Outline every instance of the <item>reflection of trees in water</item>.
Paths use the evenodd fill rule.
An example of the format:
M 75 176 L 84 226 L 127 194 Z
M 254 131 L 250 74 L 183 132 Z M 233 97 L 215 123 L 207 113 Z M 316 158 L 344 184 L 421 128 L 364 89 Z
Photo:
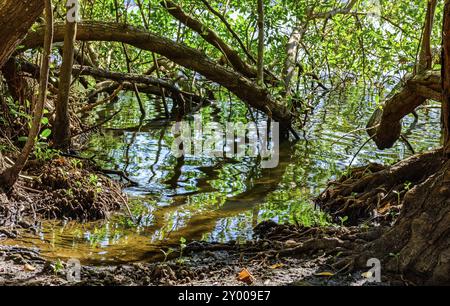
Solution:
M 133 146 L 136 140 L 137 134 L 139 133 L 144 122 L 144 116 L 141 116 L 140 119 L 139 124 L 136 130 L 136 131 L 133 132 L 132 135 L 130 142 L 126 145 L 126 148 L 124 152 L 125 153 L 124 160 L 125 161 L 124 165 L 123 172 L 128 175 L 128 170 L 127 172 L 130 162 L 130 157 L 129 155 L 131 147 Z M 125 141 L 126 143 L 126 138 Z
M 165 234 L 165 238 L 164 245 L 173 244 L 177 244 L 180 238 L 184 237 L 190 240 L 201 240 L 205 234 L 213 232 L 217 225 L 217 221 L 224 218 L 236 216 L 243 212 L 250 211 L 252 215 L 252 226 L 256 225 L 259 212 L 259 206 L 270 192 L 276 190 L 283 177 L 284 172 L 291 161 L 291 156 L 293 151 L 293 147 L 289 142 L 280 143 L 280 162 L 278 167 L 274 169 L 261 169 L 257 171 L 258 165 L 253 165 L 252 170 L 247 172 L 246 183 L 247 189 L 243 192 L 237 195 L 227 198 L 218 209 L 210 210 L 206 210 L 196 215 L 194 211 L 189 215 L 187 220 L 183 222 L 184 226 L 180 228 L 176 228 L 172 226 L 172 230 Z M 154 225 L 144 230 L 147 236 L 152 235 L 162 227 L 158 224 L 164 224 L 165 220 L 162 220 L 167 214 L 188 203 L 189 197 L 207 193 L 215 190 L 209 182 L 219 177 L 221 167 L 223 164 L 219 163 L 210 167 L 202 167 L 201 171 L 207 175 L 197 181 L 197 191 L 179 196 L 175 195 L 173 204 L 158 209 L 154 212 L 154 216 L 158 216 Z
M 325 104 L 316 109 L 315 116 L 318 120 L 308 133 L 308 139 L 297 143 L 294 155 L 293 146 L 285 143 L 281 145 L 280 165 L 275 169 L 260 169 L 255 161 L 237 162 L 231 159 L 218 159 L 210 166 L 201 167 L 191 163 L 189 159 L 176 159 L 165 153 L 170 142 L 169 131 L 170 121 L 156 118 L 139 125 L 123 129 L 109 129 L 116 142 L 111 144 L 112 149 L 108 152 L 109 141 L 98 139 L 101 149 L 100 154 L 110 160 L 121 169 L 125 167 L 133 175 L 139 172 L 146 175 L 140 190 L 153 194 L 161 206 L 152 208 L 152 225 L 143 228 L 142 239 L 148 244 L 148 237 L 156 237 L 155 242 L 138 252 L 147 252 L 149 248 L 157 250 L 159 246 L 166 248 L 171 244 L 177 245 L 181 236 L 189 239 L 200 239 L 211 232 L 220 237 L 243 232 L 256 224 L 261 215 L 266 219 L 272 213 L 280 215 L 291 213 L 291 202 L 286 201 L 286 194 L 289 198 L 297 197 L 296 208 L 301 200 L 309 201 L 315 191 L 309 189 L 319 186 L 341 171 L 346 161 L 339 163 L 343 156 L 354 154 L 352 148 L 359 147 L 362 140 L 360 133 L 340 138 L 343 133 L 353 130 L 363 121 L 364 114 L 360 114 L 351 107 L 343 108 L 339 105 Z M 148 165 L 138 160 L 144 143 L 149 139 L 152 152 Z M 217 122 L 221 122 L 225 119 L 218 116 L 219 112 L 216 106 L 210 106 L 211 116 L 204 116 L 208 120 L 213 119 Z M 376 154 L 367 147 L 360 155 L 363 159 L 371 158 Z M 421 133 L 424 118 L 421 114 L 420 122 L 416 126 L 413 134 Z M 398 157 L 397 153 L 393 152 L 388 156 L 375 156 L 386 161 Z M 186 178 L 195 190 L 187 190 L 182 186 Z M 288 182 L 295 182 L 296 187 L 284 186 Z M 340 120 L 343 111 L 347 120 Z M 264 203 L 264 209 L 260 210 L 260 203 Z M 116 156 L 126 156 L 121 161 Z M 235 183 L 243 185 L 235 188 Z M 124 139 L 122 143 L 116 139 Z M 164 194 L 157 194 L 158 190 Z M 122 136 L 129 134 L 127 138 Z

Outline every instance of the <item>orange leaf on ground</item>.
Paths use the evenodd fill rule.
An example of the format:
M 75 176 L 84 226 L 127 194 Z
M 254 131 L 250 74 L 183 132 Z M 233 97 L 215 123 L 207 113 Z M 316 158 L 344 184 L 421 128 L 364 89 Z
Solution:
M 250 272 L 245 268 L 238 274 L 238 280 L 243 282 L 247 284 L 250 284 L 254 282 L 254 278 Z
M 270 269 L 277 269 L 282 267 L 285 265 L 282 263 L 278 263 L 276 264 L 275 264 L 271 266 L 270 265 Z

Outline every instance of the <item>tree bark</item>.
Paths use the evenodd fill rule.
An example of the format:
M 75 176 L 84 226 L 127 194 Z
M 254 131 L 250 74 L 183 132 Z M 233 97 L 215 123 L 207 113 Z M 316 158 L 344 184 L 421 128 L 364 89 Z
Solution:
M 160 79 L 156 79 L 147 75 L 143 75 L 130 73 L 112 72 L 100 69 L 96 69 L 91 67 L 82 67 L 77 65 L 73 67 L 72 71 L 80 75 L 89 75 L 95 77 L 107 79 L 112 80 L 119 82 L 127 81 L 133 83 L 139 84 L 152 85 L 153 87 L 148 86 L 142 87 L 145 93 L 149 93 L 160 96 L 162 91 L 158 88 L 163 88 L 169 91 L 172 97 L 175 95 L 180 95 L 185 98 L 190 99 L 194 102 L 199 103 L 205 99 L 199 96 L 192 93 L 181 90 L 167 81 Z M 129 86 L 124 86 L 124 89 L 129 89 Z
M 393 94 L 387 98 L 382 108 L 377 107 L 367 125 L 369 137 L 371 136 L 379 149 L 391 148 L 400 137 L 401 133 L 401 122 L 402 118 L 411 113 L 428 99 L 433 99 L 437 101 L 442 101 L 442 93 L 440 75 L 433 71 L 429 71 L 432 67 L 431 40 L 432 29 L 437 2 L 436 0 L 429 0 L 427 6 L 427 11 L 425 20 L 422 40 L 420 49 L 419 60 L 416 64 L 414 76 L 407 77 L 406 82 L 400 84 L 393 90 Z
M 283 78 L 285 89 L 285 97 L 289 96 L 291 93 L 291 83 L 295 70 L 297 64 L 298 50 L 298 46 L 305 32 L 306 28 L 300 28 L 300 26 L 296 26 L 292 32 L 289 38 L 288 42 L 286 46 L 286 59 L 284 64 L 283 73 Z
M 46 99 L 49 72 L 51 51 L 53 31 L 53 12 L 51 2 L 51 0 L 45 0 L 45 23 L 44 48 L 42 58 L 40 74 L 39 92 L 33 113 L 32 125 L 26 142 L 17 160 L 13 166 L 3 171 L 0 175 L 0 187 L 5 191 L 9 191 L 16 182 L 32 151 L 39 133 L 40 129 L 44 106 Z
M 196 71 L 204 76 L 208 79 L 221 85 L 229 90 L 239 98 L 253 107 L 263 112 L 280 123 L 281 129 L 290 130 L 291 126 L 292 115 L 286 107 L 277 103 L 268 92 L 240 74 L 219 65 L 197 50 L 191 48 L 184 45 L 145 31 L 126 25 L 114 23 L 86 22 L 78 23 L 77 34 L 77 40 L 84 41 L 111 41 L 122 42 L 144 50 L 151 51 L 166 57 L 176 63 L 189 69 Z M 42 28 L 29 33 L 22 43 L 24 47 L 20 50 L 37 47 L 42 44 L 42 38 L 44 33 Z M 55 27 L 54 42 L 62 41 L 64 37 L 64 26 L 58 23 Z
M 417 69 L 417 73 L 422 73 L 432 68 L 432 60 L 431 43 L 431 39 L 435 12 L 437 4 L 437 0 L 428 0 L 426 17 L 425 22 L 423 33 L 421 48 L 419 56 L 419 60 Z
M 69 100 L 70 88 L 72 80 L 72 68 L 74 60 L 74 50 L 77 28 L 77 23 L 66 20 L 62 63 L 60 69 L 60 75 L 58 98 L 55 107 L 55 120 L 53 128 L 53 139 L 55 148 L 66 150 L 70 147 L 70 130 L 69 107 Z
M 382 219 L 386 218 L 391 220 L 391 216 L 387 215 L 392 211 L 392 208 L 400 205 L 400 201 L 406 192 L 405 187 L 408 183 L 411 187 L 423 183 L 426 179 L 440 170 L 447 160 L 443 156 L 441 149 L 414 155 L 391 166 L 386 167 L 376 164 L 372 164 L 352 169 L 351 173 L 342 177 L 340 180 L 330 183 L 328 188 L 316 199 L 316 203 L 338 221 L 339 217 L 348 217 L 347 224 L 356 225 L 365 220 L 375 217 Z
M 358 2 L 358 0 L 351 0 L 342 8 L 337 8 L 330 11 L 314 14 L 310 17 L 314 19 L 322 18 L 326 19 L 330 19 L 339 14 L 345 14 L 349 13 L 352 9 Z
M 40 0 L 19 1 L 7 0 L 0 1 L 0 37 L 1 41 L 0 48 L 0 68 L 4 65 L 19 44 L 25 36 L 32 25 L 41 14 L 44 8 L 44 1 Z
M 20 66 L 22 62 L 15 59 L 17 58 L 10 57 L 3 66 L 1 70 L 7 84 L 9 92 L 14 100 L 18 102 L 21 105 L 26 105 L 25 100 L 31 101 L 32 94 L 32 90 L 23 74 L 20 73 L 25 70 Z
M 448 183 L 450 179 L 450 164 L 448 161 L 444 167 L 421 184 L 407 192 L 402 203 L 402 210 L 400 215 L 392 228 L 375 241 L 365 246 L 355 261 L 357 266 L 365 266 L 368 259 L 375 257 L 383 261 L 382 271 L 389 271 L 402 274 L 404 278 L 417 284 L 441 285 L 450 283 L 450 189 Z
M 375 257 L 383 260 L 383 270 L 401 273 L 403 277 L 417 284 L 441 285 L 450 283 L 450 189 L 449 185 L 450 177 L 450 164 L 448 152 L 443 151 L 440 158 L 444 160 L 444 165 L 420 184 L 409 190 L 403 198 L 401 213 L 393 227 L 378 239 L 366 246 L 357 257 L 356 264 L 362 266 L 368 258 Z M 450 112 L 449 108 L 450 96 L 450 0 L 446 0 L 444 10 L 442 53 L 442 120 L 444 128 L 444 145 L 448 150 Z
M 221 20 L 228 30 L 238 43 L 240 46 L 242 50 L 247 56 L 250 61 L 254 64 L 258 63 L 257 62 L 253 56 L 247 48 L 243 42 L 237 34 L 232 28 L 228 21 L 226 19 L 223 14 L 222 14 L 216 10 L 209 4 L 207 0 L 201 0 L 208 9 L 211 12 Z
M 427 71 L 427 72 L 408 78 L 404 84 L 399 84 L 397 89 L 392 90 L 394 94 L 386 99 L 382 108 L 377 107 L 367 125 L 367 132 L 373 139 L 379 149 L 391 148 L 400 137 L 401 133 L 401 122 L 402 118 L 414 111 L 419 106 L 424 103 L 427 99 L 433 99 L 437 101 L 442 101 L 442 95 L 440 73 L 433 71 Z
M 442 42 L 442 61 L 441 65 L 442 85 L 443 98 L 441 116 L 442 116 L 443 132 L 443 141 L 447 152 L 450 152 L 450 1 L 447 0 L 445 3 L 444 14 Z

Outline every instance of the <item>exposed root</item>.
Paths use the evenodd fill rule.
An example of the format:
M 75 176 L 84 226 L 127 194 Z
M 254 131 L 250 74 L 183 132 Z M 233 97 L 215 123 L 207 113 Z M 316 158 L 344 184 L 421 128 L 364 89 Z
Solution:
M 352 170 L 350 174 L 343 176 L 340 180 L 330 183 L 327 189 L 316 199 L 316 203 L 323 209 L 331 214 L 335 219 L 346 216 L 348 217 L 348 224 L 353 225 L 370 218 L 390 223 L 400 211 L 402 200 L 407 191 L 419 184 L 439 170 L 446 161 L 441 149 L 430 152 L 416 155 L 388 167 L 384 167 L 377 164 L 371 164 L 365 167 L 360 167 Z
M 93 171 L 94 167 L 86 161 L 82 162 L 62 157 L 40 166 L 36 164 L 27 170 L 27 175 L 20 179 L 12 192 L 8 195 L 0 194 L 0 226 L 4 228 L 3 234 L 10 237 L 16 233 L 8 230 L 15 227 L 33 228 L 40 218 L 61 219 L 69 219 L 83 221 L 103 219 L 108 217 L 110 213 L 120 208 L 122 200 L 116 196 L 121 193 L 121 186 L 104 176 Z M 6 229 L 10 234 L 6 234 Z
M 280 225 L 272 221 L 266 221 L 259 224 L 255 229 L 255 236 L 256 240 L 248 241 L 244 244 L 239 244 L 233 241 L 225 244 L 217 243 L 195 242 L 188 245 L 185 251 L 186 254 L 192 254 L 202 252 L 213 252 L 222 251 L 239 256 L 247 261 L 270 261 L 277 258 L 306 258 L 325 256 L 333 256 L 332 264 L 343 256 L 353 256 L 356 250 L 360 249 L 363 245 L 380 237 L 386 228 L 382 227 L 378 227 L 367 229 L 363 229 L 359 227 L 316 227 L 312 228 L 302 227 L 298 227 L 291 225 Z
M 381 237 L 366 245 L 355 258 L 357 266 L 361 265 L 367 258 L 376 257 L 383 261 L 386 270 L 403 274 L 406 278 L 413 281 L 417 284 L 450 284 L 450 184 L 450 161 L 443 168 L 420 184 L 408 191 L 404 198 L 402 212 L 394 226 Z

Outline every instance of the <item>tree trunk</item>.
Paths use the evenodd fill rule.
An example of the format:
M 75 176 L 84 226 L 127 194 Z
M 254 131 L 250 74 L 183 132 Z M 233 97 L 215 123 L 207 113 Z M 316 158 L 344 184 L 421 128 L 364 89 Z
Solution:
M 379 149 L 391 148 L 400 137 L 402 125 L 401 119 L 412 112 L 428 99 L 432 99 L 438 101 L 442 100 L 441 82 L 439 72 L 429 71 L 415 76 L 408 79 L 404 84 L 399 84 L 403 88 L 393 90 L 394 94 L 386 99 L 382 108 L 377 107 L 367 125 L 367 131 L 374 141 Z
M 138 84 L 143 84 L 156 86 L 167 90 L 173 94 L 181 95 L 189 99 L 193 99 L 198 102 L 203 99 L 201 97 L 191 93 L 180 90 L 179 88 L 168 82 L 162 79 L 152 77 L 145 75 L 129 73 L 124 73 L 107 71 L 102 69 L 97 69 L 90 67 L 84 67 L 75 65 L 71 68 L 73 72 L 79 75 L 87 75 L 99 78 L 107 79 L 121 82 L 126 81 Z
M 31 128 L 25 145 L 15 164 L 12 167 L 8 168 L 0 174 L 0 187 L 5 191 L 9 191 L 16 182 L 32 151 L 39 133 L 46 98 L 48 82 L 49 71 L 51 51 L 53 32 L 53 14 L 51 0 L 45 0 L 45 15 L 46 23 L 45 27 L 44 46 L 41 65 L 40 75 L 39 94 L 34 108 Z
M 385 101 L 382 110 L 378 107 L 374 112 L 367 125 L 369 137 L 370 135 L 379 149 L 391 148 L 400 137 L 401 133 L 401 121 L 403 117 L 411 113 L 428 99 L 441 100 L 441 83 L 437 74 L 433 71 L 429 71 L 432 67 L 431 38 L 437 2 L 437 0 L 429 0 L 427 3 L 427 10 L 421 44 L 420 48 L 419 59 L 415 66 L 413 75 L 407 78 L 407 82 L 400 82 L 398 86 L 391 92 L 395 93 Z M 397 87 L 402 86 L 402 88 Z
M 264 31 L 264 5 L 263 0 L 258 0 L 257 4 L 258 6 L 257 10 L 258 16 L 258 48 L 257 71 L 257 83 L 260 87 L 264 85 L 264 36 L 265 38 Z
M 298 46 L 305 32 L 306 26 L 300 29 L 300 25 L 297 25 L 292 32 L 290 36 L 286 45 L 286 59 L 284 64 L 283 73 L 283 78 L 285 89 L 285 95 L 286 97 L 291 95 L 291 82 L 294 75 L 295 69 L 297 64 L 298 56 Z
M 63 149 L 68 149 L 70 146 L 70 131 L 69 108 L 68 110 L 70 89 L 72 78 L 72 68 L 74 60 L 74 46 L 76 37 L 77 25 L 76 21 L 72 22 L 66 19 L 66 30 L 64 39 L 63 58 L 60 70 L 60 78 L 58 96 L 57 102 L 55 106 L 56 113 L 53 131 L 54 144 L 56 148 Z
M 417 70 L 418 73 L 422 73 L 432 68 L 432 60 L 431 43 L 431 39 L 435 12 L 437 4 L 437 0 L 429 0 L 427 6 L 427 11 L 423 33 L 422 40 L 421 48 L 419 56 L 419 60 Z
M 407 192 L 403 200 L 401 213 L 393 227 L 380 238 L 369 244 L 358 258 L 357 265 L 364 265 L 367 258 L 376 257 L 383 260 L 385 270 L 399 272 L 407 279 L 418 284 L 434 284 L 439 285 L 450 284 L 450 164 L 448 152 L 443 151 L 443 156 L 446 161 L 441 168 L 422 183 L 416 186 Z M 442 118 L 444 129 L 444 144 L 448 149 L 450 131 L 449 127 L 450 115 L 449 105 L 450 101 L 450 0 L 445 0 L 442 50 Z
M 450 284 L 450 167 L 449 152 L 440 149 L 427 153 L 418 154 L 387 168 L 382 168 L 378 165 L 370 165 L 348 175 L 333 184 L 322 194 L 318 201 L 323 208 L 354 219 L 361 215 L 361 211 L 368 209 L 369 213 L 375 210 L 378 214 L 380 209 L 388 215 L 400 207 L 400 214 L 391 228 L 370 243 L 362 244 L 356 248 L 352 259 L 355 267 L 366 267 L 368 259 L 377 258 L 382 262 L 381 274 L 392 272 L 401 274 L 402 278 L 416 284 L 434 284 L 439 285 Z M 375 135 L 376 144 L 392 144 L 399 135 L 401 126 L 388 126 L 388 122 L 398 122 L 405 115 L 416 107 L 418 103 L 432 92 L 434 99 L 443 101 L 442 110 L 443 133 L 445 139 L 444 146 L 449 147 L 450 97 L 450 0 L 446 0 L 444 12 L 442 52 L 442 78 L 436 73 L 428 71 L 409 79 L 401 92 L 390 98 L 380 114 L 378 123 L 379 127 L 372 126 L 374 130 L 386 132 L 389 137 L 376 140 L 386 133 Z M 440 88 L 441 94 L 435 95 Z
M 25 36 L 32 25 L 42 13 L 44 6 L 44 2 L 40 0 L 16 1 L 10 0 L 1 0 L 0 5 L 0 68 L 4 65 L 19 44 Z
M 424 182 L 410 190 L 405 196 L 401 214 L 393 227 L 380 238 L 365 246 L 365 250 L 358 257 L 357 266 L 365 266 L 367 259 L 375 257 L 383 261 L 382 271 L 400 273 L 407 279 L 417 284 L 450 284 L 450 189 L 449 185 L 450 177 L 450 161 L 443 168 Z
M 447 0 L 445 3 L 444 14 L 443 28 L 442 53 L 441 74 L 442 84 L 442 95 L 443 99 L 442 104 L 442 112 L 441 112 L 443 128 L 443 142 L 448 154 L 450 146 L 450 1 Z
M 9 92 L 14 100 L 18 102 L 21 105 L 26 105 L 26 100 L 31 101 L 32 94 L 32 90 L 29 85 L 26 78 L 20 73 L 24 70 L 20 66 L 21 62 L 17 60 L 12 56 L 3 66 L 1 70 L 7 84 Z

